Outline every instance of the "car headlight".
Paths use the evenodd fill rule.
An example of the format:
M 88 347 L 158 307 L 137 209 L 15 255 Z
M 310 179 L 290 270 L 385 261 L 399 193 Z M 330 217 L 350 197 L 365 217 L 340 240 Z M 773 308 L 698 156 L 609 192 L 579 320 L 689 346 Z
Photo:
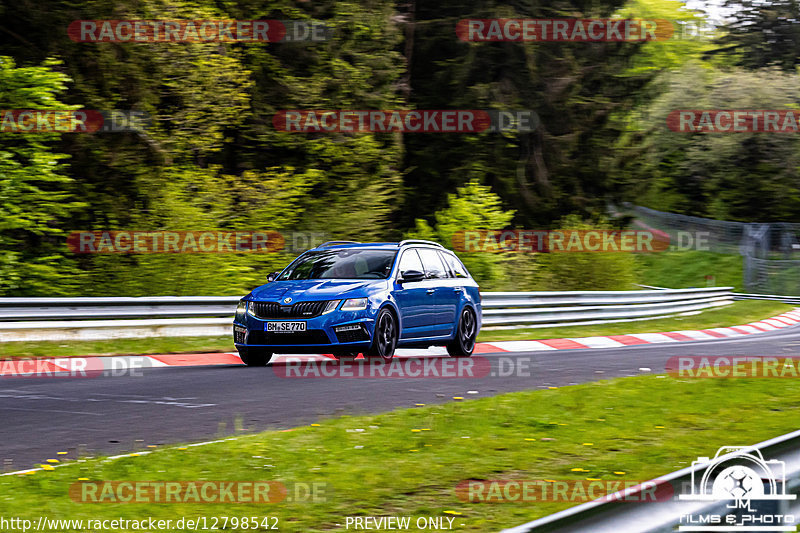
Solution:
M 239 319 L 243 318 L 248 309 L 249 302 L 242 300 L 240 300 L 237 306 L 236 313 L 235 315 L 237 319 Z
M 367 308 L 368 300 L 367 298 L 357 298 L 353 299 L 349 299 L 345 300 L 343 306 L 342 304 L 341 310 L 345 311 L 349 311 L 364 310 Z
M 326 314 L 331 312 L 335 310 L 340 302 L 342 301 L 340 300 L 331 300 L 333 301 L 329 301 L 321 314 Z

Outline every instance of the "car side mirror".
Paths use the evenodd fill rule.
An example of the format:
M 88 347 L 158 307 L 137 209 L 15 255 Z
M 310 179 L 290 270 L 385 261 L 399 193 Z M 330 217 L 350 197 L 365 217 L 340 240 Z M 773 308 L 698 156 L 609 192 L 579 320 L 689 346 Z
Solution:
M 269 274 L 268 274 L 267 278 L 267 282 L 272 282 L 277 278 L 280 273 L 280 271 L 276 271 Z
M 399 281 L 402 283 L 405 282 L 414 282 L 423 280 L 425 278 L 425 274 L 423 272 L 416 270 L 408 270 L 401 273 L 401 277 Z

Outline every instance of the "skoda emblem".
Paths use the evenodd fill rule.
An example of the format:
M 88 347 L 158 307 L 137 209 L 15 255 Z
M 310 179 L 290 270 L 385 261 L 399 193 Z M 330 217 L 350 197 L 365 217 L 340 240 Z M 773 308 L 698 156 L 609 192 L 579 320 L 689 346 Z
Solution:
M 290 297 L 288 297 L 283 300 L 283 302 L 286 304 L 288 304 L 292 302 L 292 298 Z

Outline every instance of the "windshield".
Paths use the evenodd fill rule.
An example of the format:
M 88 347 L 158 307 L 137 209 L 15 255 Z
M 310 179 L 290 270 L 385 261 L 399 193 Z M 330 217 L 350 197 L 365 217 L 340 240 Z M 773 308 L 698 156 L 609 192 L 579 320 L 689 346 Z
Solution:
M 335 250 L 311 251 L 302 256 L 277 278 L 275 281 L 309 279 L 379 279 L 388 278 L 397 252 L 393 250 L 355 249 L 337 249 Z

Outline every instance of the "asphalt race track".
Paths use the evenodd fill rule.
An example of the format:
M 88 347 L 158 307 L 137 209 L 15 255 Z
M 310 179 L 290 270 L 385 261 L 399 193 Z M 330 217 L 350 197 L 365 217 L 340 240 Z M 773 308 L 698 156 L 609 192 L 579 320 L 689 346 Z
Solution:
M 788 327 L 776 331 L 727 339 L 633 346 L 619 348 L 492 354 L 485 357 L 527 358 L 530 368 L 530 376 L 492 377 L 464 379 L 289 379 L 277 376 L 273 368 L 249 368 L 241 366 L 176 367 L 145 369 L 140 376 L 100 377 L 89 379 L 0 378 L 0 419 L 2 423 L 0 458 L 6 460 L 6 469 L 20 470 L 56 456 L 57 451 L 69 451 L 68 458 L 74 458 L 79 449 L 91 455 L 128 452 L 151 445 L 207 440 L 244 432 L 295 427 L 336 415 L 378 412 L 400 407 L 447 402 L 460 395 L 466 400 L 513 391 L 574 384 L 606 378 L 641 374 L 640 368 L 649 368 L 655 373 L 663 373 L 668 358 L 675 355 L 716 356 L 800 356 L 800 327 Z

